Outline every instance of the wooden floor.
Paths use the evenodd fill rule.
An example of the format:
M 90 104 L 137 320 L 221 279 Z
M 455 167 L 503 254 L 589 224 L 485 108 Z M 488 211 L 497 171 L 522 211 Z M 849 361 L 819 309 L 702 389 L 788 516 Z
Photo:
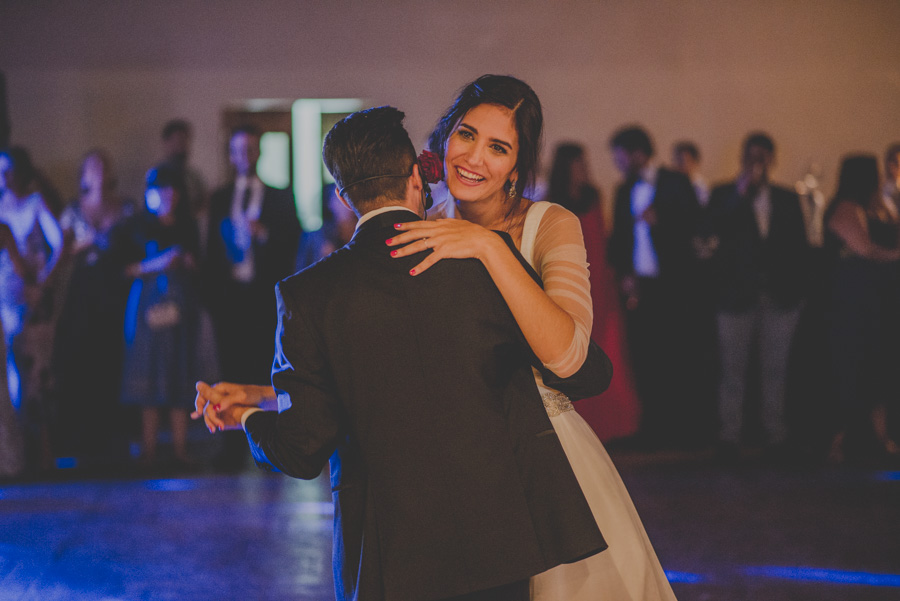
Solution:
M 299 481 L 251 469 L 234 476 L 203 474 L 185 478 L 75 479 L 0 485 L 0 601 L 163 600 L 324 600 L 333 598 L 330 565 L 332 511 L 327 480 Z M 753 467 L 735 471 L 714 467 L 709 461 L 613 455 L 680 601 L 747 600 L 875 601 L 900 599 L 900 473 L 854 469 L 812 468 L 800 471 Z

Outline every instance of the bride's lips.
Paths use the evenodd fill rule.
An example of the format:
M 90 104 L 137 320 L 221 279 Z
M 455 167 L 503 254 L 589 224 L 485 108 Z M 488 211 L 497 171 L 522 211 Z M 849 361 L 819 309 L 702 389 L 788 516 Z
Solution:
M 464 184 L 469 185 L 477 185 L 483 182 L 486 178 L 476 173 L 455 165 L 454 170 L 458 180 Z

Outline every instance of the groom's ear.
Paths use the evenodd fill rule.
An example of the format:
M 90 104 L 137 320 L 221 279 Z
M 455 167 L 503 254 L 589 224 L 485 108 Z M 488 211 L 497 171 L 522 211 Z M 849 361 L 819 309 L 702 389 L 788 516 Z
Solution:
M 345 207 L 353 213 L 358 215 L 356 210 L 354 206 L 346 199 L 339 193 L 337 189 L 335 189 L 334 194 L 340 201 Z
M 417 194 L 420 193 L 424 186 L 422 176 L 418 162 L 413 164 L 413 171 L 409 181 L 413 188 L 413 189 Z

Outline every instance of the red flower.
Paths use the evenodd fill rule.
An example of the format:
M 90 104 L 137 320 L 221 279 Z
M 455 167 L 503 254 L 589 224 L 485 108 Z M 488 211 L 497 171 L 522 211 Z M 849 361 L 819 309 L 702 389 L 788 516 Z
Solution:
M 427 183 L 432 184 L 436 183 L 444 179 L 443 164 L 441 160 L 437 154 L 424 149 L 418 157 L 418 160 L 423 177 Z

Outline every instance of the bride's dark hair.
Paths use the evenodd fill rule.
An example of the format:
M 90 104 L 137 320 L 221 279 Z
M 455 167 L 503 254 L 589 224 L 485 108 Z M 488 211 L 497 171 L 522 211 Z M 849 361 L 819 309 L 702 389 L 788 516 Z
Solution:
M 493 104 L 509 108 L 513 113 L 519 147 L 516 165 L 518 177 L 516 184 L 517 195 L 521 197 L 526 189 L 533 186 L 539 157 L 543 123 L 541 104 L 535 92 L 524 82 L 511 76 L 493 75 L 484 75 L 462 88 L 453 104 L 449 107 L 437 124 L 429 139 L 429 148 L 443 160 L 447 141 L 455 126 L 472 109 L 483 104 Z

